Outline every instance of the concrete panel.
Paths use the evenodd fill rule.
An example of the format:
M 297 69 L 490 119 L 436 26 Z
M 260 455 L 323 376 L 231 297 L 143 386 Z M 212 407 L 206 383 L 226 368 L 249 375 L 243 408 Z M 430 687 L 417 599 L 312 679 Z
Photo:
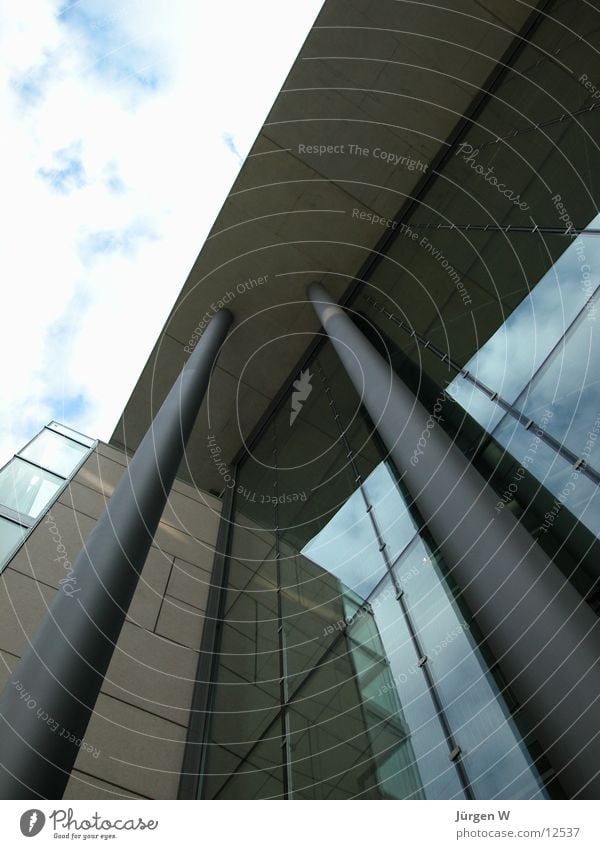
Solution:
M 127 465 L 129 458 L 126 452 L 114 448 L 106 443 L 99 441 L 95 449 L 99 454 L 124 466 Z
M 220 517 L 221 505 L 218 501 L 218 510 L 212 505 L 205 505 L 199 500 L 194 499 L 173 490 L 170 495 L 162 517 L 162 522 L 173 526 L 186 533 L 209 542 L 214 542 L 217 536 Z
M 68 800 L 94 800 L 145 799 L 146 797 L 125 790 L 116 786 L 87 775 L 78 770 L 72 770 L 71 777 L 67 784 L 63 799 Z
M 204 619 L 203 613 L 196 608 L 166 595 L 156 628 L 156 633 L 183 645 L 191 648 L 198 652 L 200 648 Z
M 164 519 L 156 533 L 156 544 L 151 547 L 86 735 L 92 751 L 81 750 L 64 798 L 175 798 L 203 623 L 201 612 L 206 602 L 222 501 L 176 481 Z M 65 577 L 122 474 L 126 472 L 125 456 L 110 446 L 102 446 L 89 459 L 0 577 L 0 687 L 8 680 L 12 668 L 45 614 L 46 608 Z M 170 576 L 172 596 L 164 598 Z M 176 568 L 173 564 L 173 554 L 180 556 Z
M 195 565 L 205 568 L 210 568 L 209 564 L 212 564 L 214 537 L 212 538 L 211 543 L 183 532 L 172 526 L 161 522 L 158 527 L 154 539 L 154 544 L 161 552 L 179 557 Z M 198 528 L 198 534 L 202 534 L 202 529 Z
M 206 609 L 206 603 L 210 587 L 211 571 L 207 569 L 202 569 L 175 557 L 167 588 L 167 595 L 176 600 L 184 602 L 203 611 Z
M 84 484 L 109 498 L 124 471 L 124 466 L 96 452 L 94 452 L 84 464 L 76 476 L 75 481 Z
M 0 574 L 0 649 L 20 657 L 40 622 L 56 591 L 9 567 Z
M 222 510 L 222 503 L 221 499 L 203 489 L 197 488 L 185 482 L 178 477 L 173 483 L 172 492 L 176 492 L 195 500 L 199 503 L 203 504 L 216 511 Z
M 188 714 L 192 696 L 193 682 L 197 661 L 196 653 L 156 634 L 126 622 L 118 641 L 101 692 L 187 727 Z
M 127 620 L 151 631 L 155 626 L 172 565 L 172 557 L 153 547 L 150 550 L 128 612 Z
M 105 695 L 100 694 L 84 742 L 94 749 L 88 752 L 81 749 L 75 763 L 75 768 L 89 775 L 147 797 L 170 799 L 176 798 L 185 740 L 185 730 L 180 726 Z
M 103 493 L 97 489 L 79 482 L 76 477 L 69 485 L 60 496 L 59 503 L 95 519 L 97 519 L 105 508 L 110 495 Z M 121 472 L 125 471 L 125 467 L 121 467 Z

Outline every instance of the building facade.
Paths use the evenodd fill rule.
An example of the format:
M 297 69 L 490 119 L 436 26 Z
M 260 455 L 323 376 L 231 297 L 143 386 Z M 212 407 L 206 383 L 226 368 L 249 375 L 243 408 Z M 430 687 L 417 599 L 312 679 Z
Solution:
M 65 798 L 330 799 L 516 799 L 595 798 L 599 790 L 600 700 L 598 613 L 600 498 L 597 290 L 600 280 L 599 188 L 600 18 L 594 6 L 569 0 L 536 3 L 464 1 L 459 7 L 327 0 L 181 292 L 109 444 L 92 442 L 53 422 L 0 473 L 4 670 L 8 688 L 17 686 L 10 673 L 56 592 L 77 593 L 66 564 L 78 553 L 177 376 L 221 309 L 235 318 L 211 371 L 209 385 L 65 790 Z

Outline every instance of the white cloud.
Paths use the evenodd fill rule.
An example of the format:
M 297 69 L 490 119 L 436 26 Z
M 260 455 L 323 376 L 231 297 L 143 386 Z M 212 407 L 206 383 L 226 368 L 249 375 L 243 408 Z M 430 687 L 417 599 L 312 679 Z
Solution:
M 5 0 L 0 3 L 0 49 L 3 61 L 0 89 L 3 147 L 1 204 L 4 249 L 0 258 L 3 328 L 0 345 L 3 372 L 0 408 L 0 462 L 4 461 L 52 417 L 94 436 L 107 440 L 191 266 L 238 171 L 240 158 L 246 155 L 323 1 L 283 2 L 263 0 L 215 3 L 165 0 L 83 0 L 61 3 L 52 0 L 31 0 L 22 8 Z

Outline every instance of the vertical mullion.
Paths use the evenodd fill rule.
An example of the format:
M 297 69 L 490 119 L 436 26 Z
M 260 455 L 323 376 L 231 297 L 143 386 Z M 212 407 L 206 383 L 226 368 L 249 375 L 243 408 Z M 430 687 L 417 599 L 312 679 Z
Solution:
M 421 640 L 405 599 L 403 590 L 397 578 L 390 562 L 386 544 L 383 540 L 372 507 L 363 491 L 367 504 L 367 508 L 387 570 L 391 578 L 395 590 L 395 594 L 408 629 L 418 659 L 419 667 L 422 671 L 447 743 L 452 762 L 456 770 L 460 782 L 467 799 L 474 798 L 466 772 L 460 756 L 461 752 L 452 731 L 440 696 L 431 671 L 429 667 L 429 659 Z
M 292 799 L 292 781 L 288 700 L 289 696 L 288 687 L 286 649 L 287 650 L 283 619 L 282 580 L 278 494 L 279 490 L 277 448 L 277 429 L 274 421 L 273 432 L 274 443 L 273 450 L 275 524 L 275 545 L 277 596 L 277 622 L 279 665 L 280 706 L 281 724 L 281 744 L 283 776 L 284 799 Z

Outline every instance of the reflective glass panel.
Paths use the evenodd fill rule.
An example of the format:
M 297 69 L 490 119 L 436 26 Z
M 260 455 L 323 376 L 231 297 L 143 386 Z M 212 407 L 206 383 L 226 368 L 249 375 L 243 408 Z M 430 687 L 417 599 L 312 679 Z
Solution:
M 385 563 L 380 550 L 370 517 L 366 511 L 365 501 L 362 492 L 358 489 L 347 501 L 322 530 L 305 545 L 301 552 L 303 556 L 311 560 L 336 577 L 347 587 L 364 600 L 385 573 Z
M 577 457 L 581 457 L 591 466 L 600 472 L 600 334 L 596 325 L 584 312 L 570 334 L 559 344 L 516 405 L 538 423 L 543 417 L 545 429 L 572 450 Z
M 388 680 L 377 689 L 377 697 L 387 695 L 396 703 L 402 705 L 402 714 L 418 770 L 421 791 L 426 799 L 465 799 L 456 768 L 450 760 L 447 742 L 424 672 L 419 666 L 419 658 L 401 607 L 395 597 L 395 592 L 391 579 L 387 579 L 377 591 L 371 601 L 371 609 L 388 667 Z
M 71 476 L 76 468 L 87 454 L 89 449 L 49 429 L 45 429 L 27 446 L 21 451 L 19 456 L 36 463 L 53 472 L 66 478 Z
M 370 782 L 383 798 L 404 799 L 415 799 L 426 798 L 421 783 L 421 777 L 411 738 L 411 732 L 405 717 L 378 628 L 377 615 L 372 605 L 365 605 L 357 612 L 348 629 L 348 640 L 362 700 L 363 712 L 373 760 Z
M 211 783 L 216 787 L 211 798 L 222 799 L 272 799 L 281 798 L 283 791 L 283 783 L 281 759 L 281 740 L 279 736 L 267 737 L 255 743 L 241 760 L 234 758 L 225 750 L 219 747 L 218 756 L 212 759 L 224 768 L 228 765 L 229 769 L 219 776 L 211 776 Z M 273 733 L 278 732 L 278 722 L 273 725 Z
M 503 700 L 469 632 L 469 624 L 459 610 L 442 570 L 441 564 L 421 537 L 416 539 L 394 569 L 404 590 L 407 607 L 427 659 L 427 664 L 443 706 L 444 712 L 455 739 L 462 751 L 461 757 L 476 798 L 544 798 L 544 792 L 538 775 L 504 705 Z
M 579 470 L 574 469 L 569 463 L 543 442 L 510 417 L 506 417 L 494 432 L 494 438 L 503 446 L 533 475 L 556 497 L 544 516 L 540 528 L 542 533 L 555 524 L 558 515 L 564 507 L 583 522 L 596 536 L 600 535 L 600 488 Z
M 90 448 L 92 447 L 96 441 L 76 431 L 57 422 L 53 421 L 48 426 L 48 428 L 82 444 Z
M 324 569 L 306 557 L 288 554 L 288 550 L 284 547 L 285 556 L 281 564 L 282 586 L 282 609 L 286 651 L 286 669 L 289 687 L 293 690 L 300 684 L 327 650 L 338 640 L 347 618 L 347 599 L 351 599 L 354 608 L 364 600 L 354 594 L 330 572 Z
M 374 764 L 371 743 L 364 714 L 359 681 L 356 674 L 352 649 L 344 633 L 295 694 L 289 711 L 291 731 L 294 797 L 324 799 L 381 798 L 380 791 L 373 781 Z
M 467 363 L 466 367 L 472 375 L 508 402 L 512 404 L 540 368 L 589 300 L 600 276 L 600 238 L 583 235 L 567 243 L 566 249 L 524 300 L 518 305 L 494 334 Z M 458 375 L 446 389 L 485 429 L 492 430 L 504 415 L 503 411 L 471 383 Z M 583 355 L 577 351 L 569 370 L 571 385 L 579 385 L 586 375 Z M 600 224 L 600 215 L 588 225 L 597 228 Z
M 382 462 L 365 481 L 364 487 L 369 501 L 373 508 L 373 513 L 381 538 L 385 542 L 387 555 L 391 564 L 396 559 L 414 537 L 417 530 L 415 521 L 409 510 L 391 469 L 387 463 Z
M 65 480 L 40 469 L 18 458 L 14 458 L 0 473 L 0 503 L 32 518 L 36 518 L 56 495 L 65 482 Z

